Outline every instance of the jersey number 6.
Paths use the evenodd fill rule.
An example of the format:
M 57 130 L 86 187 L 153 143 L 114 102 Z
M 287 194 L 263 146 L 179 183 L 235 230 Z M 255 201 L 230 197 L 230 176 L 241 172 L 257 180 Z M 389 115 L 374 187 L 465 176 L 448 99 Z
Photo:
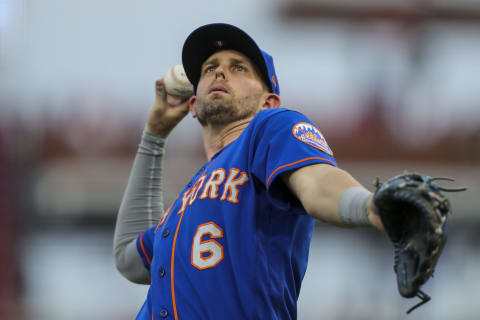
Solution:
M 223 237 L 223 230 L 213 222 L 210 222 L 199 225 L 193 239 L 191 258 L 192 265 L 201 270 L 213 267 L 223 260 L 223 246 L 213 239 Z M 207 240 L 201 240 L 207 235 L 211 238 Z

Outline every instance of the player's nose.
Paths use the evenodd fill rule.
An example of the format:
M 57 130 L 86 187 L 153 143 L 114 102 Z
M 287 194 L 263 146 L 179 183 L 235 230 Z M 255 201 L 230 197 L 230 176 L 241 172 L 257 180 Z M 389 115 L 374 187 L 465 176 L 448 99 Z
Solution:
M 226 79 L 226 77 L 225 66 L 221 65 L 219 65 L 215 70 L 215 78 L 217 79 L 221 78 Z

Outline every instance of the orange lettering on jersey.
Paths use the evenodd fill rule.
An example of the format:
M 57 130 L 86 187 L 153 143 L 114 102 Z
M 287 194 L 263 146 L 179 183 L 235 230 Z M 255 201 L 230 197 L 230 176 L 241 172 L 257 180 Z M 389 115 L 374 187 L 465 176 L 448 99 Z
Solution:
M 220 200 L 225 200 L 225 199 L 229 202 L 234 203 L 238 203 L 238 194 L 239 192 L 238 187 L 244 184 L 249 180 L 248 176 L 246 172 L 240 172 L 240 170 L 235 168 L 231 168 L 227 179 L 224 186 L 224 190 Z M 235 179 L 238 175 L 240 176 Z M 228 199 L 227 197 L 228 194 Z
M 192 189 L 192 190 L 190 198 L 189 205 L 190 206 L 193 204 L 196 199 L 198 194 L 204 183 L 206 179 L 206 175 L 203 174 L 195 183 Z
M 207 196 L 211 199 L 216 199 L 218 196 L 218 189 L 220 184 L 222 184 L 225 179 L 225 171 L 222 167 L 212 171 L 212 172 L 203 190 L 203 191 L 199 197 L 199 199 L 203 199 L 207 198 Z
M 187 204 L 189 201 L 192 191 L 192 189 L 188 189 L 190 190 L 185 191 L 182 197 L 182 204 L 181 209 L 176 213 L 179 214 L 180 214 L 184 212 L 186 208 Z

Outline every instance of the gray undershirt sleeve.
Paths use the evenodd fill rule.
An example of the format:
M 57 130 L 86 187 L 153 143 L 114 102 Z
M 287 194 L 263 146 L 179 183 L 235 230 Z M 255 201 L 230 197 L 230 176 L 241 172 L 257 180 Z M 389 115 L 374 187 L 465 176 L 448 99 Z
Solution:
M 157 224 L 160 219 L 163 212 L 163 196 L 162 183 L 163 157 L 165 150 L 165 138 L 157 135 L 153 135 L 144 131 L 142 137 L 133 165 L 128 182 L 121 204 L 117 218 L 114 235 L 114 253 L 116 266 L 120 273 L 132 282 L 146 284 L 150 284 L 150 273 L 145 267 L 137 250 L 136 245 L 136 240 L 138 236 L 148 228 Z
M 351 187 L 344 191 L 339 201 L 339 215 L 342 221 L 347 225 L 353 227 L 362 227 L 371 226 L 367 213 L 366 208 L 367 202 L 371 194 L 371 192 L 366 189 L 362 187 L 354 186 L 356 187 Z

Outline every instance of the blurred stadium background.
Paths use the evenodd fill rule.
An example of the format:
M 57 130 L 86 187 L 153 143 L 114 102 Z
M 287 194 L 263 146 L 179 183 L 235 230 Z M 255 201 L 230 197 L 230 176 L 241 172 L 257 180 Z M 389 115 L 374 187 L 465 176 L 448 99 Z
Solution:
M 153 83 L 171 66 L 180 62 L 181 47 L 188 34 L 199 25 L 214 22 L 231 22 L 247 31 L 275 58 L 284 105 L 309 115 L 323 131 L 336 155 L 340 167 L 345 168 L 372 190 L 372 180 L 378 175 L 382 180 L 405 170 L 456 177 L 459 185 L 469 186 L 469 192 L 451 195 L 454 211 L 449 227 L 450 237 L 434 278 L 424 288 L 434 299 L 407 317 L 404 312 L 416 302 L 399 297 L 392 269 L 392 251 L 386 238 L 370 230 L 340 230 L 318 223 L 311 246 L 310 262 L 299 301 L 299 319 L 480 319 L 480 306 L 476 300 L 480 291 L 480 217 L 478 213 L 480 181 L 480 0 L 246 0 L 234 4 L 226 1 L 38 0 L 0 0 L 0 319 L 132 319 L 143 302 L 148 288 L 128 283 L 115 270 L 112 254 L 112 233 L 117 212 L 146 116 L 153 99 Z M 171 202 L 182 186 L 204 161 L 199 125 L 189 117 L 174 131 L 168 142 L 166 164 L 166 202 Z

